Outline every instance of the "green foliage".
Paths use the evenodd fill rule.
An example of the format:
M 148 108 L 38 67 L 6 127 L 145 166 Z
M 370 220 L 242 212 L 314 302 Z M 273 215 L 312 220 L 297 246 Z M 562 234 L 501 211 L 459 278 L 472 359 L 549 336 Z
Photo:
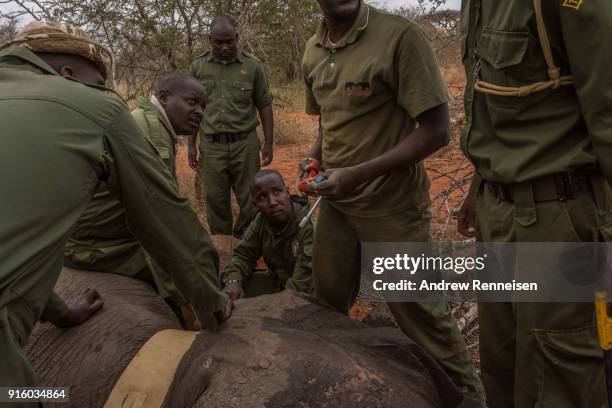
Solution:
M 236 20 L 240 47 L 256 55 L 264 62 L 272 82 L 279 83 L 290 82 L 301 78 L 300 63 L 306 41 L 314 32 L 320 18 L 317 0 L 136 0 L 127 2 L 123 0 L 27 0 L 18 2 L 18 10 L 36 19 L 47 19 L 67 21 L 85 29 L 99 41 L 107 45 L 116 56 L 116 71 L 118 82 L 128 99 L 150 91 L 155 81 L 166 73 L 174 70 L 187 71 L 192 59 L 208 48 L 208 25 L 215 15 L 226 13 Z
M 262 60 L 272 84 L 285 85 L 302 81 L 301 58 L 307 41 L 314 33 L 321 19 L 317 0 L 65 0 L 15 0 L 12 5 L 12 12 L 0 14 L 10 17 L 26 14 L 35 19 L 46 19 L 69 22 L 85 29 L 98 41 L 108 46 L 116 57 L 116 75 L 120 90 L 129 100 L 143 94 L 149 94 L 160 77 L 171 71 L 187 71 L 190 63 L 195 57 L 208 49 L 208 28 L 211 20 L 218 14 L 227 14 L 235 19 L 239 36 L 239 46 Z M 445 14 L 439 8 L 447 0 L 419 0 L 418 6 L 410 8 L 401 8 L 396 11 L 421 22 L 434 43 L 446 47 L 445 39 L 456 37 L 455 23 L 458 19 L 458 13 Z

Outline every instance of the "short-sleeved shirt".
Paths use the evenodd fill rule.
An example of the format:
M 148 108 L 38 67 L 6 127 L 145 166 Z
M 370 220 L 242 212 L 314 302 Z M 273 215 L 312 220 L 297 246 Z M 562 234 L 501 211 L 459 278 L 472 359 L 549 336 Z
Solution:
M 574 75 L 574 85 L 551 89 L 521 97 L 498 96 L 475 92 L 474 85 L 476 78 L 499 86 L 518 87 L 549 79 L 547 66 L 538 35 L 533 3 L 521 0 L 464 0 L 461 14 L 462 54 L 468 81 L 465 94 L 466 123 L 461 140 L 462 149 L 473 162 L 483 179 L 503 183 L 517 183 L 561 172 L 572 171 L 584 167 L 599 166 L 612 186 L 612 81 L 609 76 L 612 62 L 612 48 L 609 40 L 612 35 L 612 2 L 608 0 L 569 1 L 561 0 L 542 1 L 544 21 L 550 41 L 554 62 L 561 70 L 561 75 Z
M 215 58 L 211 50 L 199 56 L 191 63 L 190 73 L 199 80 L 206 89 L 208 100 L 203 115 L 201 129 L 204 134 L 233 133 L 247 133 L 256 128 L 258 124 L 256 109 L 261 109 L 271 104 L 272 100 L 264 70 L 260 62 L 253 56 L 238 49 L 235 60 L 228 62 L 224 62 Z
M 253 273 L 259 258 L 263 256 L 270 275 L 276 279 L 279 291 L 287 288 L 307 293 L 311 292 L 313 283 L 312 272 L 312 248 L 314 236 L 314 222 L 312 218 L 302 227 L 298 225 L 311 208 L 307 199 L 292 197 L 292 215 L 286 226 L 281 231 L 271 226 L 261 214 L 257 215 L 247 229 L 241 242 L 234 251 L 230 264 L 226 267 L 222 279 L 226 282 L 233 279 L 246 280 Z
M 328 40 L 326 24 L 322 22 L 316 34 L 308 41 L 302 62 L 307 92 L 306 113 L 320 115 L 323 129 L 323 166 L 328 169 L 352 166 L 371 160 L 396 146 L 415 129 L 417 117 L 424 112 L 447 102 L 447 96 L 433 51 L 427 38 L 415 22 L 401 17 L 383 12 L 361 2 L 357 19 L 348 33 L 333 46 Z M 426 207 L 429 203 L 428 191 L 429 183 L 422 162 L 408 168 L 378 177 L 357 188 L 356 192 L 341 200 L 330 203 L 340 211 L 355 216 L 378 216 L 396 213 L 415 207 Z

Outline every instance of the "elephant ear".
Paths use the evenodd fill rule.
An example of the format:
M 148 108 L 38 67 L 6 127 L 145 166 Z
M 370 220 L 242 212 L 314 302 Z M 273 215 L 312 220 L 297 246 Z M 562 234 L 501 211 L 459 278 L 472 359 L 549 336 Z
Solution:
M 201 396 L 205 393 L 211 382 L 214 370 L 212 358 L 206 356 L 205 352 L 207 345 L 206 339 L 207 335 L 205 332 L 201 332 L 195 339 L 193 344 L 185 354 L 178 366 L 172 383 L 167 393 L 161 408 L 181 408 L 193 407 Z
M 393 327 L 374 327 L 353 320 L 319 303 L 315 299 L 289 290 L 280 293 L 239 300 L 233 315 L 216 333 L 203 332 L 197 337 L 179 365 L 163 406 L 170 408 L 202 408 L 224 406 L 266 406 L 271 407 L 320 406 L 362 408 L 376 406 L 390 407 L 405 406 L 407 401 L 414 407 L 456 407 L 461 400 L 461 393 L 437 363 L 412 341 Z

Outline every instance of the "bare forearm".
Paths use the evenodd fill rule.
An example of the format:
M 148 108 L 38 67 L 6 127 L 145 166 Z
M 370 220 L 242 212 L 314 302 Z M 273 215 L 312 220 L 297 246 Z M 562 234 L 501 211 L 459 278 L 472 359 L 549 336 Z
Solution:
M 314 143 L 311 148 L 309 152 L 308 156 L 316 159 L 320 161 L 321 161 L 322 157 L 322 147 L 323 133 L 323 129 L 321 125 L 321 119 L 319 116 L 319 120 L 318 133 Z
M 260 109 L 259 113 L 263 128 L 264 138 L 266 144 L 272 144 L 273 141 L 274 122 L 272 104 Z
M 379 156 L 373 159 L 358 165 L 354 167 L 360 182 L 364 182 L 388 173 L 407 168 L 425 159 L 448 143 L 450 134 L 450 129 L 448 117 L 448 109 L 446 103 L 430 110 L 419 117 L 419 122 L 420 126 L 416 129 L 396 146 Z

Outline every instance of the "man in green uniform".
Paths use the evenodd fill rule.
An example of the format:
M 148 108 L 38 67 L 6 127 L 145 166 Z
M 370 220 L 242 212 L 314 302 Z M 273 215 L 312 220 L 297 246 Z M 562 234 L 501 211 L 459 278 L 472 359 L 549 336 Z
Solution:
M 612 2 L 605 0 L 506 1 L 486 0 L 464 0 L 462 6 L 462 51 L 468 82 L 465 96 L 466 124 L 461 141 L 462 149 L 475 165 L 477 172 L 461 214 L 460 230 L 485 242 L 578 242 L 607 241 L 612 239 L 612 202 L 610 188 L 612 181 L 612 84 L 610 78 L 611 49 L 608 42 L 612 32 Z M 593 303 L 483 303 L 479 304 L 481 369 L 489 407 L 605 407 L 606 403 L 603 354 L 598 346 Z
M 323 198 L 314 242 L 313 265 L 316 296 L 346 314 L 359 292 L 361 242 L 417 242 L 430 240 L 429 182 L 421 161 L 446 144 L 450 133 L 446 93 L 433 52 L 427 39 L 416 23 L 378 10 L 359 0 L 345 1 L 319 0 L 324 19 L 314 37 L 309 40 L 302 60 L 307 92 L 307 113 L 320 116 L 320 132 L 309 156 L 322 160 L 328 180 L 320 183 L 316 189 Z M 464 393 L 464 406 L 482 406 L 482 388 L 461 334 L 446 302 L 427 303 L 389 303 L 390 308 L 403 332 L 426 350 L 435 358 Z
M 196 155 L 196 134 L 189 139 L 189 164 L 195 170 L 199 168 L 204 190 L 209 231 L 214 235 L 225 235 L 240 238 L 255 215 L 255 209 L 250 199 L 249 185 L 253 177 L 260 169 L 260 144 L 256 132 L 258 111 L 262 123 L 265 142 L 261 150 L 261 165 L 265 166 L 271 163 L 273 156 L 273 120 L 272 101 L 264 71 L 259 61 L 251 55 L 237 49 L 237 35 L 232 20 L 227 16 L 221 16 L 212 20 L 209 39 L 213 49 L 196 58 L 191 65 L 191 72 L 206 88 L 208 99 L 200 132 L 200 155 L 199 164 Z M 232 228 L 231 190 L 235 195 L 241 210 Z
M 80 269 L 102 272 L 112 272 L 134 277 L 152 284 L 173 308 L 179 317 L 183 317 L 179 310 L 179 306 L 183 306 L 183 311 L 188 312 L 186 301 L 176 288 L 170 277 L 144 250 L 136 238 L 130 231 L 126 222 L 124 205 L 110 193 L 108 187 L 103 183 L 99 187 L 78 223 L 66 246 L 64 263 L 68 266 Z M 178 183 L 175 170 L 176 145 L 178 141 L 177 134 L 188 135 L 198 129 L 202 116 L 202 108 L 205 104 L 205 91 L 199 82 L 190 75 L 180 74 L 170 74 L 157 84 L 155 94 L 148 100 L 142 97 L 138 98 L 138 107 L 131 114 L 155 147 L 158 154 L 169 171 L 173 182 Z M 183 321 L 190 326 L 190 321 Z
M 310 293 L 312 286 L 312 247 L 314 226 L 310 217 L 303 227 L 298 226 L 310 209 L 307 199 L 290 196 L 283 178 L 277 171 L 264 170 L 256 174 L 251 186 L 252 199 L 258 211 L 257 215 L 246 231 L 244 237 L 233 253 L 231 261 L 225 270 L 222 279 L 224 290 L 233 300 L 244 297 L 251 297 L 278 292 L 287 289 Z M 263 256 L 267 269 L 266 273 L 255 271 L 258 259 Z
M 3 215 L 0 231 L 0 334 L 0 386 L 27 386 L 35 384 L 34 374 L 21 349 L 50 296 L 62 265 L 64 247 L 74 226 L 84 211 L 102 180 L 124 205 L 126 217 L 132 232 L 163 268 L 171 274 L 178 288 L 192 304 L 203 327 L 214 328 L 231 313 L 231 302 L 219 288 L 217 253 L 186 199 L 182 198 L 152 145 L 148 142 L 123 102 L 99 90 L 112 71 L 110 53 L 92 40 L 81 30 L 62 23 L 34 22 L 27 26 L 15 40 L 0 46 L 0 122 L 4 128 L 0 143 L 2 151 L 11 152 L 0 162 L 0 211 Z M 89 84 L 77 82 L 76 77 Z

